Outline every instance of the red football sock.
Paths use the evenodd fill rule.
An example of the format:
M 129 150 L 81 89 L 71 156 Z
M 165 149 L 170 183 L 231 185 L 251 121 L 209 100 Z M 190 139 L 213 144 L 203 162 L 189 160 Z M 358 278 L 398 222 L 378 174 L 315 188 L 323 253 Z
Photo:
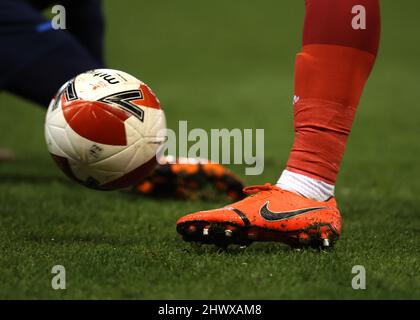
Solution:
M 287 170 L 326 182 L 334 185 L 345 148 L 347 138 L 350 132 L 354 117 L 364 86 L 373 67 L 378 49 L 380 33 L 380 21 L 379 0 L 307 0 L 302 51 L 297 55 L 295 73 L 295 95 L 294 114 L 295 136 L 294 144 L 287 165 Z

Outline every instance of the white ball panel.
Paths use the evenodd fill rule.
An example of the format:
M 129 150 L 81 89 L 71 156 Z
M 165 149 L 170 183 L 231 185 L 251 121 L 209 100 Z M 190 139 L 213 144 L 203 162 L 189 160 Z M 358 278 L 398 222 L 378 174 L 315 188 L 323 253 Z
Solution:
M 56 141 L 60 141 L 64 140 L 63 137 L 65 134 L 65 130 L 61 128 L 55 127 L 45 126 L 45 136 L 48 150 L 52 154 L 70 159 L 71 159 L 71 156 L 64 151 L 62 146 L 60 142 L 57 143 Z M 51 128 L 55 128 L 55 130 L 51 130 Z
M 85 100 L 93 101 L 98 100 L 106 96 L 120 92 L 130 90 L 137 90 L 143 82 L 126 73 L 120 71 L 109 69 L 96 69 L 76 76 L 74 84 L 77 96 Z
M 157 143 L 161 143 L 165 141 L 166 137 L 164 130 L 162 130 L 166 128 L 166 119 L 163 110 L 159 109 L 148 108 L 144 107 L 145 113 L 145 124 L 144 128 L 143 133 L 144 138 L 148 140 L 150 144 L 154 142 Z
M 114 172 L 107 170 L 101 170 L 98 168 L 93 169 L 91 166 L 81 162 L 77 162 L 70 160 L 69 163 L 71 169 L 74 175 L 80 180 L 85 181 L 90 178 L 94 179 L 101 185 L 119 178 L 124 175 L 124 172 L 118 171 Z

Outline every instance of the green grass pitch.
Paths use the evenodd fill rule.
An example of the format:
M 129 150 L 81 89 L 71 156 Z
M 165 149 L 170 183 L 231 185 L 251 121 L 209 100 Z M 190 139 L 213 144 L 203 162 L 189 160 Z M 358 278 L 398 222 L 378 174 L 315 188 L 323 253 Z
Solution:
M 0 163 L 0 299 L 42 298 L 63 299 L 83 298 L 194 299 L 226 298 L 239 299 L 361 299 L 420 298 L 420 178 L 419 69 L 418 16 L 420 4 L 417 0 L 405 0 L 403 4 L 392 1 L 382 1 L 383 28 L 380 55 L 361 102 L 347 149 L 337 187 L 337 196 L 343 215 L 343 236 L 332 252 L 294 251 L 280 244 L 254 244 L 244 250 L 233 247 L 226 252 L 219 252 L 213 247 L 197 247 L 183 242 L 175 231 L 175 222 L 182 214 L 201 209 L 218 207 L 225 203 L 162 201 L 132 197 L 118 192 L 96 192 L 76 185 L 62 174 L 49 157 L 43 138 L 44 109 L 5 93 L 0 94 L 0 146 L 15 149 L 19 158 L 13 163 Z M 105 1 L 104 9 L 107 19 L 106 49 L 109 66 L 130 72 L 151 85 L 165 107 L 169 127 L 176 128 L 179 120 L 189 120 L 189 128 L 265 128 L 265 169 L 262 175 L 245 177 L 248 184 L 275 182 L 286 161 L 293 137 L 292 110 L 294 55 L 299 51 L 304 10 L 303 0 L 217 1 L 208 2 L 182 0 L 162 2 Z M 58 264 L 65 265 L 67 290 L 51 289 L 51 267 Z M 353 265 L 364 265 L 367 273 L 366 290 L 353 290 L 351 285 Z M 233 165 L 233 170 L 243 176 L 243 167 Z M 48 81 L 48 75 L 40 75 L 44 81 Z

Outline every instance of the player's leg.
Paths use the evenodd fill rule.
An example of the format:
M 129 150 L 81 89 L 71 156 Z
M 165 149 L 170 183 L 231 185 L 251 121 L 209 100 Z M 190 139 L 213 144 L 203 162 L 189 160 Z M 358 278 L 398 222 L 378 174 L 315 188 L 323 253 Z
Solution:
M 281 188 L 292 191 L 314 200 L 325 201 L 334 195 L 334 186 L 348 137 L 364 86 L 373 66 L 378 51 L 380 28 L 379 1 L 369 0 L 358 1 L 350 0 L 335 1 L 329 0 L 307 0 L 307 8 L 303 36 L 303 49 L 296 57 L 294 111 L 295 141 L 287 165 L 277 184 Z
M 99 68 L 102 66 L 88 55 L 84 48 L 80 47 L 74 39 L 69 38 L 61 45 L 36 59 L 31 63 L 23 67 L 18 71 L 14 72 L 12 76 L 6 81 L 5 89 L 10 92 L 17 95 L 30 100 L 42 106 L 47 107 L 52 98 L 61 85 L 78 74 L 91 69 Z
M 53 30 L 40 11 L 26 1 L 18 0 L 3 0 L 2 5 L 2 15 L 0 15 L 1 28 L 0 39 L 2 43 L 0 51 L 0 89 L 4 89 L 46 107 L 55 93 L 62 84 L 76 75 L 87 70 L 102 67 L 102 63 L 95 58 L 78 40 L 74 35 L 65 30 Z
M 104 21 L 102 11 L 101 0 L 61 0 L 61 3 L 66 7 L 67 19 L 66 21 L 68 30 L 74 35 L 82 46 L 87 49 L 91 56 L 102 65 L 105 65 L 104 50 Z
M 96 61 L 103 65 L 104 63 L 104 20 L 102 10 L 102 0 L 24 0 L 31 4 L 33 8 L 37 9 L 39 11 L 47 10 L 48 8 L 56 5 L 60 5 L 64 6 L 66 16 L 65 20 L 66 30 L 72 34 L 77 40 L 89 53 Z M 51 28 L 51 21 L 46 21 L 38 24 L 38 29 L 46 29 Z
M 302 52 L 298 54 L 296 64 L 295 103 L 294 107 L 295 127 L 295 142 L 285 171 L 276 186 L 267 185 L 245 188 L 246 192 L 254 195 L 224 208 L 190 214 L 177 221 L 177 230 L 188 241 L 198 241 L 223 245 L 231 243 L 247 243 L 253 241 L 281 241 L 294 245 L 319 245 L 328 246 L 341 235 L 341 217 L 333 197 L 334 185 L 348 136 L 364 85 L 374 64 L 378 46 L 380 25 L 378 0 L 307 0 Z

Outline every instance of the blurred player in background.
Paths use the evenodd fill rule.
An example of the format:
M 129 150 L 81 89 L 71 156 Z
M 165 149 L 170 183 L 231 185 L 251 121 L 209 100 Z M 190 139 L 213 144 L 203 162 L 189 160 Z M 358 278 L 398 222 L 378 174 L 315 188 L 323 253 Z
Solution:
M 87 70 L 104 67 L 103 45 L 104 23 L 99 0 L 79 0 L 59 1 L 66 9 L 66 30 L 54 30 L 51 23 L 41 12 L 58 1 L 36 0 L 2 0 L 0 4 L 0 37 L 1 41 L 0 54 L 0 88 L 30 100 L 42 106 L 47 107 L 51 99 L 61 85 L 78 74 Z
M 104 21 L 100 0 L 62 0 L 58 1 L 44 0 L 1 0 L 0 5 L 0 90 L 4 90 L 27 99 L 46 108 L 57 90 L 68 80 L 85 71 L 105 67 L 104 56 Z M 185 199 L 205 198 L 212 194 L 216 197 L 222 195 L 234 200 L 242 197 L 242 182 L 228 170 L 219 164 L 177 164 L 168 163 L 160 164 L 150 176 L 133 188 L 136 193 L 153 196 L 174 197 Z M 65 30 L 54 29 L 52 23 L 44 17 L 43 11 L 57 3 L 65 7 Z M 0 149 L 0 160 L 10 160 L 14 158 L 13 150 Z M 208 193 L 208 187 L 215 192 Z
M 76 75 L 87 70 L 102 67 L 104 63 L 103 52 L 103 39 L 104 27 L 100 4 L 100 0 L 88 0 L 62 1 L 67 10 L 67 31 L 61 30 L 53 30 L 51 22 L 46 19 L 42 13 L 44 9 L 57 2 L 42 0 L 1 0 L 0 8 L 0 90 L 5 90 L 30 100 L 42 106 L 47 107 L 52 97 L 61 85 Z M 0 149 L 0 161 L 12 160 L 16 157 L 12 150 Z
M 262 186 L 246 187 L 245 192 L 252 196 L 220 209 L 197 212 L 181 218 L 177 223 L 177 229 L 186 241 L 197 241 L 225 246 L 231 243 L 246 244 L 255 241 L 281 241 L 294 246 L 304 246 L 329 247 L 341 235 L 341 216 L 334 197 L 335 182 L 356 111 L 364 86 L 373 67 L 378 50 L 380 33 L 380 17 L 379 0 L 306 0 L 306 13 L 303 34 L 303 48 L 296 58 L 295 73 L 294 120 L 295 134 L 294 143 L 286 167 L 275 186 L 268 184 Z
M 1 0 L 0 8 L 0 90 L 5 90 L 30 100 L 46 108 L 59 87 L 74 76 L 87 70 L 102 67 L 104 63 L 103 50 L 103 36 L 104 30 L 103 19 L 99 0 L 90 0 L 62 1 L 67 10 L 67 31 L 61 30 L 53 30 L 51 22 L 46 19 L 42 13 L 44 9 L 58 2 L 42 0 Z M 0 160 L 13 160 L 15 156 L 13 151 L 6 149 L 0 149 Z

